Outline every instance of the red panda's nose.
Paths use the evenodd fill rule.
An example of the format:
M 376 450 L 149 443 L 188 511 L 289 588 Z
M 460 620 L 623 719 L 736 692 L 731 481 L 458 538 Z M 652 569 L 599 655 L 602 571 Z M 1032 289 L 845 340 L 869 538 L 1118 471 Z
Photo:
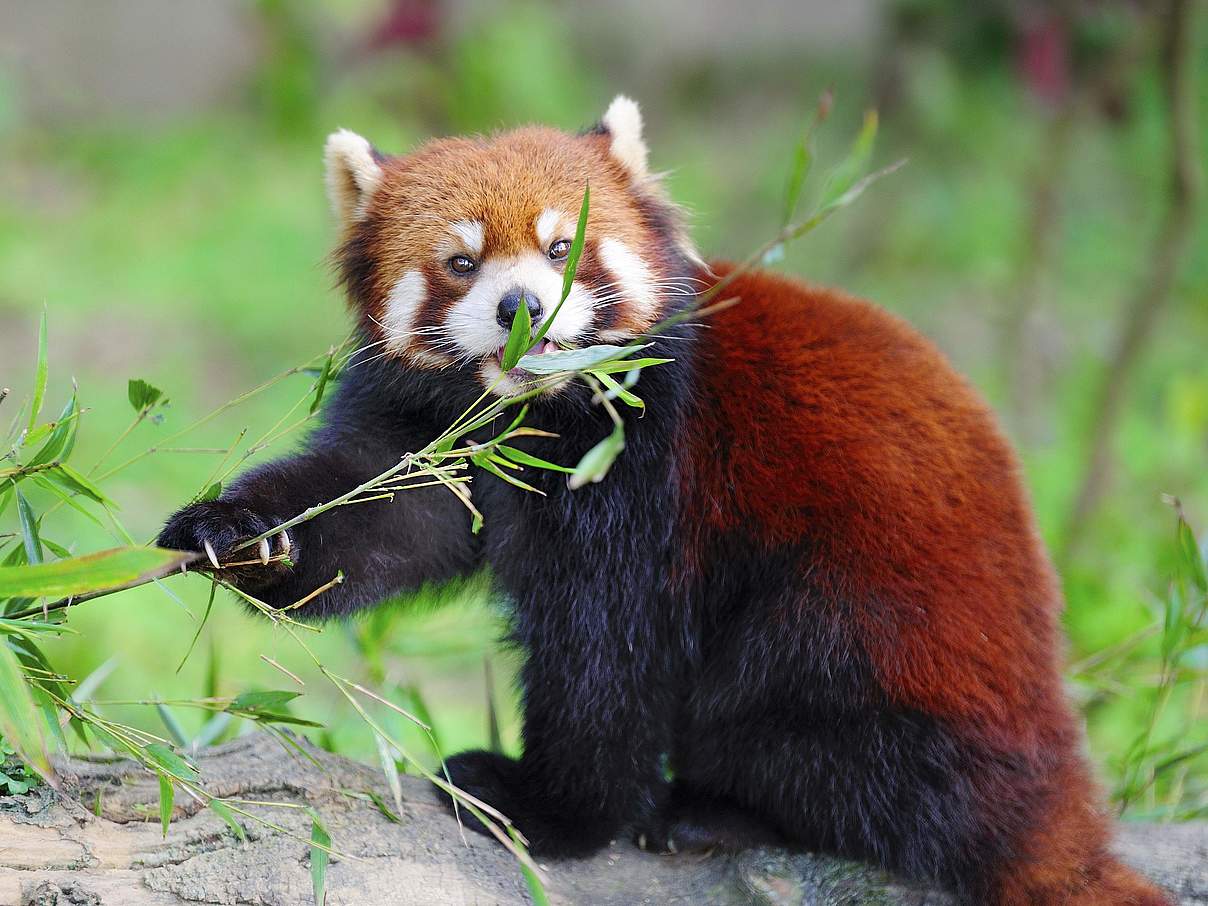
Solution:
M 530 291 L 516 288 L 507 292 L 500 300 L 497 310 L 497 322 L 506 329 L 510 329 L 523 299 L 533 323 L 537 322 L 541 316 L 543 310 L 539 299 Z

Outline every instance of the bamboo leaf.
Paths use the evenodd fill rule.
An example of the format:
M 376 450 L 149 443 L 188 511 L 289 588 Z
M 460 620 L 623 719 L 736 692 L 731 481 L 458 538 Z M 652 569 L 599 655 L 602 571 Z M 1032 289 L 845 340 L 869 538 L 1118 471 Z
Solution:
M 278 709 L 284 707 L 287 703 L 300 696 L 298 692 L 283 690 L 247 691 L 238 695 L 233 699 L 229 707 L 233 710 L 255 712 L 267 709 Z
M 374 738 L 381 766 L 385 777 L 390 788 L 397 812 L 401 814 L 403 810 L 403 800 L 400 780 L 397 766 L 390 745 L 381 735 L 375 731 Z
M 544 339 L 571 291 L 585 242 L 585 234 L 590 204 L 590 185 L 586 184 L 575 234 L 564 268 L 562 292 L 558 304 L 548 318 L 544 319 L 528 348 L 533 348 Z
M 43 554 L 39 533 L 38 522 L 27 500 L 18 488 L 16 493 L 17 509 L 21 533 L 28 564 L 42 564 Z M 32 597 L 37 595 L 28 595 L 19 591 L 6 592 L 2 577 L 0 579 L 0 597 L 15 596 L 19 595 Z M 4 573 L 0 571 L 0 577 Z
M 531 317 L 527 306 L 527 302 L 522 294 L 519 307 L 516 312 L 501 360 L 501 367 L 504 372 L 512 370 L 531 344 Z
M 572 473 L 574 469 L 559 465 L 535 456 L 524 451 L 510 446 L 500 444 L 496 448 L 498 452 L 517 463 L 543 469 L 568 473 Z
M 163 836 L 166 840 L 174 806 L 174 786 L 171 780 L 163 773 L 158 774 L 160 796 L 159 801 L 159 809 Z
M 16 597 L 65 596 L 117 589 L 171 572 L 194 557 L 190 553 L 150 547 L 126 547 L 104 551 L 52 562 L 13 567 L 0 567 L 0 597 Z M 18 498 L 19 507 L 24 498 Z
M 116 503 L 105 495 L 92 481 L 73 468 L 64 463 L 60 463 L 56 468 L 46 471 L 45 476 L 70 492 L 84 495 L 98 503 L 114 509 L 118 508 Z
M 847 156 L 837 164 L 828 176 L 820 204 L 820 208 L 825 208 L 849 191 L 866 170 L 878 129 L 878 117 L 875 109 L 866 112 L 862 126 Z
M 77 396 L 74 392 L 67 404 L 56 421 L 48 439 L 31 460 L 26 463 L 26 467 L 42 465 L 58 458 L 66 459 L 73 448 L 79 421 Z
M 540 877 L 528 864 L 521 860 L 520 867 L 522 874 L 525 879 L 534 906 L 549 906 L 549 901 Z M 507 830 L 513 842 L 521 852 L 527 854 L 527 850 L 515 827 L 508 826 Z
M 1192 584 L 1201 592 L 1208 592 L 1208 574 L 1206 574 L 1204 558 L 1194 533 L 1190 526 L 1180 514 L 1178 521 L 1178 539 L 1181 559 L 1183 567 Z
M 325 391 L 331 377 L 333 369 L 334 351 L 328 355 L 318 379 L 315 390 L 315 395 L 310 407 L 309 411 L 312 415 L 317 412 L 321 405 L 324 397 Z
M 128 384 L 128 399 L 134 409 L 140 413 L 156 404 L 163 397 L 163 391 L 147 382 L 140 379 L 129 379 Z
M 16 653 L 5 640 L 0 640 L 0 734 L 17 752 L 22 761 L 44 778 L 51 779 L 52 773 L 39 718 L 31 689 L 26 680 Z
M 246 832 L 237 820 L 234 814 L 226 804 L 217 798 L 212 798 L 208 803 L 208 807 L 222 818 L 242 842 L 247 842 Z
M 310 816 L 312 821 L 310 860 L 310 869 L 315 906 L 325 906 L 326 896 L 327 871 L 329 862 L 329 855 L 328 850 L 331 845 L 331 837 L 324 827 L 318 814 L 313 808 L 307 808 L 307 812 Z
M 619 399 L 627 405 L 645 411 L 645 402 L 628 390 L 608 374 L 598 373 L 593 376 L 608 388 L 604 395 L 608 399 Z
M 177 779 L 188 781 L 195 781 L 200 778 L 196 768 L 166 745 L 162 743 L 153 743 L 141 749 L 147 758 L 160 768 Z
M 573 490 L 580 488 L 589 483 L 598 483 L 603 479 L 624 447 L 624 433 L 622 424 L 617 424 L 609 435 L 590 449 L 582 458 L 568 479 L 568 486 Z
M 27 430 L 32 431 L 36 425 L 41 411 L 46 389 L 48 376 L 47 314 L 44 308 L 39 324 L 37 360 L 35 374 L 35 381 Z
M 551 374 L 586 370 L 619 359 L 653 344 L 643 344 L 635 346 L 619 346 L 607 344 L 600 344 L 577 349 L 534 355 L 525 355 L 518 363 L 520 368 L 534 374 Z

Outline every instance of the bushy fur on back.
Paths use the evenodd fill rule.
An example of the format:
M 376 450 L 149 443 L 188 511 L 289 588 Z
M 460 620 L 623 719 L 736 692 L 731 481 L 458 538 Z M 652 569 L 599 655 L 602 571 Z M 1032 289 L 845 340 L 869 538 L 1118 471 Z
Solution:
M 739 275 L 727 291 L 743 300 L 700 327 L 684 326 L 653 339 L 652 353 L 675 361 L 643 373 L 639 386 L 648 414 L 626 411 L 626 448 L 605 480 L 571 492 L 560 474 L 530 470 L 525 476 L 545 494 L 526 493 L 483 473 L 474 477 L 474 500 L 487 519 L 478 537 L 454 496 L 437 487 L 329 512 L 290 531 L 295 567 L 254 569 L 235 578 L 272 605 L 289 605 L 343 570 L 348 580 L 305 605 L 314 618 L 347 614 L 403 590 L 488 568 L 513 612 L 512 638 L 523 650 L 523 755 L 464 752 L 446 762 L 454 783 L 511 816 L 539 856 L 584 856 L 627 828 L 650 846 L 667 849 L 779 841 L 874 861 L 910 876 L 941 881 L 973 904 L 1158 906 L 1169 900 L 1109 855 L 1107 822 L 1080 751 L 1081 735 L 1061 689 L 1060 597 L 1011 454 L 986 407 L 930 343 L 883 310 L 836 292 L 763 273 Z M 348 371 L 304 450 L 248 472 L 216 501 L 188 506 L 170 520 L 159 542 L 196 551 L 209 541 L 221 557 L 238 540 L 351 488 L 437 436 L 498 373 L 493 297 L 512 278 L 543 288 L 559 271 L 555 253 L 589 180 L 593 198 L 575 314 L 559 338 L 569 346 L 638 334 L 685 305 L 729 267 L 701 268 L 647 167 L 637 108 L 622 103 L 595 129 L 578 136 L 533 127 L 489 138 L 444 140 L 390 159 L 344 137 L 329 148 L 334 203 L 342 222 L 341 273 L 370 352 Z M 528 420 L 559 435 L 530 439 L 526 449 L 551 461 L 572 464 L 611 430 L 608 417 L 579 384 L 536 399 Z

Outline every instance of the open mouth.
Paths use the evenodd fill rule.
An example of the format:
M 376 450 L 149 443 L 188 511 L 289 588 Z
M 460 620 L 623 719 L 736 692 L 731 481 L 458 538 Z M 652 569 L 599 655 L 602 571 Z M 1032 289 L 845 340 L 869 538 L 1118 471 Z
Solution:
M 549 339 L 545 339 L 526 354 L 532 356 L 542 355 L 549 353 L 563 351 L 554 341 Z M 495 361 L 501 368 L 505 350 L 505 346 L 500 346 L 494 355 Z M 529 374 L 523 368 L 515 367 L 508 373 L 513 374 Z

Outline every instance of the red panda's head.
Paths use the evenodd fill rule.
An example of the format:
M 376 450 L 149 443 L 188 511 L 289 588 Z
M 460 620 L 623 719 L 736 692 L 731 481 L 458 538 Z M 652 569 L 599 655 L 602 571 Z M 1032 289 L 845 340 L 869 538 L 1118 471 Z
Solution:
M 452 138 L 433 141 L 402 157 L 383 156 L 361 137 L 344 129 L 329 136 L 326 147 L 327 187 L 344 239 L 338 255 L 342 278 L 367 334 L 409 367 L 473 369 L 486 387 L 500 377 L 499 356 L 522 298 L 536 325 L 549 316 L 560 299 L 567 251 L 573 238 L 584 189 L 590 182 L 590 206 L 584 249 L 570 294 L 553 323 L 542 349 L 630 340 L 658 322 L 674 299 L 691 293 L 691 265 L 698 260 L 655 176 L 648 171 L 640 111 L 634 101 L 618 96 L 597 127 L 579 136 L 544 127 L 527 127 L 485 138 Z M 496 388 L 501 394 L 515 390 L 519 384 L 505 375 Z

